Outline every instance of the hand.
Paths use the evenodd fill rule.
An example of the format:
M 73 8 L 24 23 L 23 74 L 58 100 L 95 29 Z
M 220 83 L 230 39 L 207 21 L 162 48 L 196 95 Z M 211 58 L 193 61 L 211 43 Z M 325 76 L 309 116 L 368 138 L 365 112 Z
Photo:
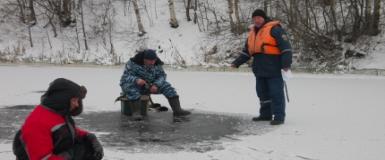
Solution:
M 140 78 L 136 80 L 137 85 L 140 86 L 144 86 L 146 83 L 146 81 L 142 79 L 140 79 Z
M 152 85 L 150 89 L 150 92 L 154 94 L 158 92 L 158 87 L 156 85 Z
M 96 160 L 101 160 L 103 158 L 104 154 L 103 148 L 101 144 L 97 139 L 97 138 L 94 134 L 90 133 L 86 135 L 86 139 L 90 142 L 92 147 L 94 151 L 93 158 Z

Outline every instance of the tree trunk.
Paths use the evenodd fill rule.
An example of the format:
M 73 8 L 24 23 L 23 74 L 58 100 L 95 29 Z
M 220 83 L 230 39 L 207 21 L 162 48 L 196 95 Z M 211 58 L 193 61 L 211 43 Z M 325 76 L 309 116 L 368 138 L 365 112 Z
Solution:
M 210 24 L 207 11 L 208 3 L 207 5 L 206 7 L 207 0 L 206 1 L 206 3 L 204 3 L 203 4 L 205 14 L 206 24 L 206 29 L 208 32 L 209 28 L 209 24 Z
M 297 12 L 296 8 L 298 7 L 298 1 L 294 0 L 290 0 L 289 2 L 290 6 L 290 16 L 291 24 L 293 28 L 297 26 L 298 25 L 297 16 Z
M 127 0 L 123 0 L 123 12 L 125 17 L 127 15 L 126 11 L 127 7 Z
M 335 4 L 336 4 L 335 0 L 329 0 L 331 1 L 330 6 L 330 11 L 331 15 L 332 23 L 334 27 L 334 32 L 337 34 L 337 38 L 340 42 L 342 39 L 342 34 L 338 27 L 338 25 L 335 9 Z
M 187 0 L 186 11 L 186 13 L 187 21 L 191 21 L 190 13 L 191 3 L 192 0 Z
M 236 20 L 236 28 L 237 28 L 236 30 L 238 34 L 241 34 L 242 32 L 242 24 L 240 20 L 239 7 L 239 0 L 234 0 L 234 12 Z
M 78 25 L 76 21 L 75 25 L 75 29 L 77 44 L 78 47 L 77 50 L 79 54 L 81 50 L 80 37 L 79 36 Z M 77 16 L 75 15 L 74 19 L 75 17 L 75 20 L 77 20 Z
M 265 0 L 263 1 L 264 9 L 265 13 L 268 13 L 268 8 L 270 0 Z
M 20 11 L 20 20 L 24 23 L 26 23 L 25 16 L 25 5 L 23 0 L 17 0 Z
M 355 42 L 358 38 L 361 33 L 362 25 L 361 26 L 362 22 L 362 18 L 360 14 L 359 5 L 358 7 L 358 2 L 354 1 L 352 1 L 353 13 L 354 14 L 352 30 L 351 35 L 351 39 L 347 41 L 350 42 Z
M 65 24 L 69 24 L 71 21 L 71 0 L 63 0 L 63 21 Z
M 60 7 L 60 3 L 58 8 L 61 9 L 58 12 L 59 15 L 60 13 L 60 20 L 63 27 L 66 27 L 71 24 L 71 0 L 62 0 L 63 3 L 62 4 L 63 8 Z
M 33 47 L 33 42 L 32 38 L 31 27 L 33 26 L 29 25 L 28 26 L 28 32 L 29 36 L 30 46 Z
M 29 24 L 31 25 L 35 25 L 37 22 L 34 8 L 33 4 L 33 0 L 29 0 L 29 7 L 30 13 L 29 17 L 30 15 Z
M 365 0 L 365 25 L 364 27 L 369 30 L 370 30 L 370 28 L 372 25 L 372 14 L 371 16 L 372 10 L 372 5 L 371 1 L 373 0 Z
M 114 47 L 113 42 L 113 38 L 112 34 L 113 30 L 113 23 L 111 19 L 113 17 L 110 17 L 108 18 L 109 22 L 109 32 L 110 48 L 110 54 L 112 55 L 113 59 L 113 63 L 116 63 L 117 60 Z
M 198 0 L 195 0 L 194 11 L 194 24 L 197 24 L 198 20 L 197 14 Z
M 205 26 L 203 12 L 201 8 L 203 6 L 199 5 L 198 6 L 198 7 L 200 15 L 200 19 L 202 27 L 202 30 L 205 31 Z M 199 21 L 198 22 L 199 24 Z
M 47 30 L 44 31 L 46 31 L 47 39 L 49 43 L 50 49 L 52 49 L 52 44 L 50 38 L 50 37 Z
M 341 32 L 345 30 L 346 22 L 343 8 L 343 4 L 342 0 L 339 0 L 339 4 L 341 12 L 342 23 Z
M 146 32 L 144 29 L 141 19 L 141 17 L 138 5 L 137 0 L 132 0 L 133 4 L 134 10 L 136 16 L 139 32 L 140 33 L 137 35 L 142 36 L 147 33 Z
M 312 14 L 314 22 L 315 27 L 317 32 L 321 32 L 321 30 L 319 24 L 319 20 L 317 18 L 317 14 L 315 13 L 315 9 L 313 4 L 310 4 L 310 10 Z
M 371 35 L 376 35 L 380 33 L 379 21 L 380 21 L 381 4 L 381 0 L 374 0 L 374 4 L 373 17 L 371 29 Z
M 85 49 L 87 50 L 89 49 L 88 47 L 87 38 L 85 30 L 84 19 L 83 2 L 83 0 L 80 0 L 79 4 L 80 3 L 81 14 L 82 28 L 84 41 L 85 45 Z
M 305 0 L 305 17 L 306 21 L 302 22 L 306 24 L 305 25 L 309 26 L 309 28 L 312 28 L 312 24 L 310 18 L 311 20 L 310 15 L 310 13 L 309 8 L 310 10 L 309 0 Z
M 214 7 L 212 10 L 213 15 L 215 19 L 216 25 L 216 31 L 214 31 L 218 34 L 220 31 L 220 27 L 219 23 L 220 23 L 218 19 L 217 13 L 216 12 Z
M 233 0 L 227 0 L 228 4 L 228 13 L 230 22 L 231 32 L 234 33 L 235 33 L 236 28 L 235 25 L 233 18 L 233 12 L 234 14 L 233 9 L 234 4 L 233 6 Z
M 169 22 L 171 27 L 174 28 L 178 28 L 179 26 L 178 22 L 176 18 L 175 8 L 174 4 L 174 0 L 168 0 L 168 2 L 170 13 L 170 22 Z
M 52 17 L 47 18 L 49 19 L 49 24 L 51 25 L 52 29 L 52 30 L 54 33 L 54 37 L 57 37 L 57 32 L 55 24 L 53 23 L 53 19 L 55 15 L 52 13 Z

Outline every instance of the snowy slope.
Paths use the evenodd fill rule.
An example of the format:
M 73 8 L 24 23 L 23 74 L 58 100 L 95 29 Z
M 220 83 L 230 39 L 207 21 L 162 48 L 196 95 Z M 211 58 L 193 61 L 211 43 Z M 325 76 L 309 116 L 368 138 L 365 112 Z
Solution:
M 359 69 L 385 69 L 385 32 L 383 32 L 383 33 L 371 39 L 368 43 L 369 49 L 364 50 L 369 52 L 369 54 L 365 58 L 360 60 L 356 60 L 354 63 L 354 66 Z
M 180 54 L 187 64 L 198 64 L 197 58 L 200 57 L 197 53 L 200 48 L 201 42 L 205 34 L 199 31 L 198 26 L 185 20 L 185 11 L 183 1 L 177 1 L 176 6 L 177 17 L 180 27 L 175 29 L 170 27 L 169 22 L 169 16 L 168 1 L 157 1 L 140 0 L 139 6 L 143 24 L 147 34 L 141 38 L 137 34 L 138 32 L 137 25 L 132 4 L 127 4 L 125 9 L 122 1 L 112 1 L 112 6 L 107 15 L 113 17 L 111 23 L 105 25 L 101 25 L 105 20 L 106 9 L 108 5 L 107 1 L 85 1 L 84 5 L 85 19 L 85 24 L 89 49 L 85 51 L 80 23 L 73 27 L 61 28 L 57 25 L 58 37 L 53 37 L 53 33 L 50 28 L 43 28 L 47 20 L 40 17 L 38 20 L 38 24 L 31 28 L 34 47 L 30 47 L 28 32 L 27 27 L 12 19 L 4 19 L 4 23 L 0 23 L 0 55 L 10 53 L 2 58 L 12 61 L 29 61 L 51 63 L 75 63 L 75 62 L 104 64 L 123 63 L 127 61 L 138 49 L 145 48 L 152 48 L 156 49 L 160 46 L 164 52 L 160 53 L 160 57 L 170 64 L 175 62 L 175 58 Z M 109 30 L 109 25 L 112 24 L 112 41 L 116 58 L 114 63 L 114 57 L 111 53 L 110 39 L 108 32 L 102 33 Z M 80 36 L 80 52 L 77 44 L 76 33 L 74 28 L 78 28 Z
M 272 127 L 269 132 L 260 135 L 238 136 L 237 140 L 221 139 L 223 149 L 206 152 L 162 152 L 128 153 L 123 150 L 116 150 L 110 147 L 106 147 L 106 159 L 171 159 L 199 159 L 206 160 L 219 159 L 223 160 L 244 159 L 281 160 L 285 159 L 290 160 L 316 159 L 325 160 L 377 160 L 385 156 L 383 150 L 385 146 L 385 120 L 384 113 L 385 77 L 342 75 L 318 75 L 298 74 L 289 83 L 290 96 L 291 100 L 287 107 L 287 120 L 285 125 Z M 66 77 L 86 86 L 89 91 L 85 100 L 86 112 L 93 111 L 119 111 L 119 104 L 113 104 L 114 97 L 118 95 L 120 90 L 118 83 L 122 72 L 121 68 L 82 67 L 78 68 L 72 67 L 34 66 L 0 66 L 1 77 L 0 82 L 0 106 L 10 106 L 20 104 L 37 104 L 41 93 L 34 93 L 47 88 L 49 82 L 58 77 Z M 227 114 L 238 114 L 250 118 L 258 113 L 258 102 L 254 89 L 254 76 L 250 73 L 198 72 L 174 72 L 168 72 L 168 78 L 174 85 L 181 96 L 182 103 L 185 108 L 203 111 L 212 111 Z M 5 160 L 12 159 L 11 146 L 10 141 L 2 141 L 0 145 L 0 158 Z M 161 96 L 154 96 L 155 101 L 167 104 L 165 99 Z
M 137 37 L 138 30 L 132 4 L 124 5 L 124 1 L 112 1 L 112 6 L 108 13 L 109 17 L 113 15 L 112 22 L 112 41 L 114 48 L 114 56 L 111 52 L 110 39 L 108 34 L 109 24 L 103 25 L 105 10 L 108 1 L 102 0 L 96 0 L 92 1 L 85 1 L 84 7 L 85 17 L 85 24 L 89 49 L 84 51 L 84 46 L 79 18 L 77 26 L 80 36 L 80 51 L 78 47 L 74 27 L 62 28 L 56 26 L 59 33 L 59 37 L 54 37 L 50 27 L 43 28 L 47 20 L 41 17 L 38 18 L 38 24 L 31 28 L 34 47 L 30 47 L 27 27 L 19 22 L 15 15 L 2 19 L 0 25 L 0 61 L 3 59 L 13 62 L 17 62 L 21 61 L 28 62 L 61 63 L 88 63 L 105 64 L 109 65 L 119 63 L 124 63 L 134 54 L 136 50 L 143 48 L 159 48 L 164 51 L 158 55 L 167 63 L 172 64 L 176 62 L 180 55 L 187 65 L 198 65 L 223 66 L 227 64 L 223 57 L 228 57 L 228 51 L 236 53 L 242 46 L 242 42 L 246 37 L 246 33 L 242 36 L 236 36 L 226 33 L 229 31 L 223 31 L 220 36 L 210 35 L 210 31 L 199 31 L 198 25 L 186 21 L 184 3 L 180 0 L 175 1 L 177 17 L 180 27 L 175 29 L 171 28 L 169 24 L 169 11 L 167 1 L 163 0 L 140 0 L 140 11 L 144 27 L 147 33 L 144 37 Z M 375 37 L 370 37 L 369 39 L 361 38 L 360 46 L 354 46 L 369 54 L 366 58 L 358 60 L 353 60 L 352 66 L 358 69 L 385 69 L 385 57 L 384 53 L 385 45 L 385 32 Z M 227 17 L 227 4 L 218 0 L 213 0 L 208 3 L 211 8 L 215 8 L 216 13 L 220 18 Z M 243 1 L 240 5 L 241 17 L 248 17 L 254 8 L 258 8 L 260 4 L 250 1 Z M 208 62 L 204 62 L 205 54 L 215 45 L 219 46 L 217 52 Z M 211 12 L 209 10 L 208 17 L 214 22 Z M 229 24 L 218 24 L 225 30 L 229 27 L 222 27 Z M 7 2 L 1 1 L 0 6 Z M 37 15 L 41 15 L 37 9 Z M 191 16 L 193 16 L 193 10 L 191 10 Z

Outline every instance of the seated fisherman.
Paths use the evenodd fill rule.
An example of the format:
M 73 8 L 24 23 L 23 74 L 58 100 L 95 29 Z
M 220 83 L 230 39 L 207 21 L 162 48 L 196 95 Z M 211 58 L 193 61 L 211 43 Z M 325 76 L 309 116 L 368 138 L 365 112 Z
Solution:
M 129 60 L 125 66 L 125 69 L 120 81 L 120 85 L 124 93 L 134 108 L 138 110 L 145 107 L 140 99 L 141 95 L 152 94 L 157 94 L 161 93 L 167 98 L 170 105 L 173 111 L 173 114 L 175 117 L 184 116 L 191 114 L 190 112 L 182 109 L 180 105 L 179 97 L 177 93 L 170 83 L 166 81 L 166 74 L 162 67 L 163 63 L 157 56 L 155 50 L 148 49 L 140 51 L 132 58 Z M 143 119 L 144 113 L 139 114 L 134 112 L 133 118 L 138 119 Z

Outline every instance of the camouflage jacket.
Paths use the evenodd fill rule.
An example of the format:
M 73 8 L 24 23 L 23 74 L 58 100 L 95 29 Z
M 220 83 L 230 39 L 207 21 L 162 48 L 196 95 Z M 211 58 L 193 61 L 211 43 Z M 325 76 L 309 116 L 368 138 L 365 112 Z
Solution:
M 147 83 L 157 85 L 155 86 L 161 87 L 166 81 L 166 73 L 165 73 L 161 64 L 158 64 L 151 67 L 146 67 L 145 65 L 141 65 L 137 64 L 131 60 L 130 59 L 125 66 L 124 72 L 122 76 L 120 81 L 120 85 L 124 91 L 128 90 L 131 86 L 132 87 L 136 85 L 136 80 L 140 78 L 141 79 L 145 80 Z

